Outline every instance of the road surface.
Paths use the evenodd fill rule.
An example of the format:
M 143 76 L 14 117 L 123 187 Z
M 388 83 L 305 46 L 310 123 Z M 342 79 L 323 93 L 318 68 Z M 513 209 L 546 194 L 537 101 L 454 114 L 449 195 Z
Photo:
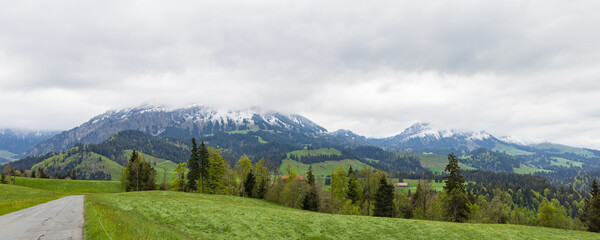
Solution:
M 83 227 L 84 223 L 83 210 L 84 195 L 80 196 L 69 196 L 4 215 L 0 216 L 0 239 L 7 239 L 83 239 Z

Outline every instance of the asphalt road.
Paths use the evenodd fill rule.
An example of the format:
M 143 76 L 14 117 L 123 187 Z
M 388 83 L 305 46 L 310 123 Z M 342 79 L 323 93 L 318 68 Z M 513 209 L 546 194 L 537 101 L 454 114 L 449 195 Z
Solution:
M 84 223 L 83 210 L 84 195 L 80 196 L 69 196 L 4 215 L 0 217 L 0 239 L 68 239 L 83 239 L 83 227 Z

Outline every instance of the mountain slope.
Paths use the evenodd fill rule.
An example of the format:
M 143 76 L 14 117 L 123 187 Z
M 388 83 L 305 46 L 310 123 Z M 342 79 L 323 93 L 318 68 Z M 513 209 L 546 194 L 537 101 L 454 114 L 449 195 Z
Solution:
M 89 144 L 94 144 L 102 142 L 117 132 L 125 130 L 136 130 L 157 136 L 164 136 L 185 139 L 225 132 L 246 131 L 301 132 L 315 134 L 327 132 L 324 128 L 299 115 L 289 115 L 273 112 L 263 112 L 250 110 L 244 111 L 222 111 L 200 106 L 170 110 L 165 108 L 155 107 L 141 107 L 109 112 L 102 114 L 75 128 L 60 134 L 35 146 L 26 154 L 31 155 L 38 155 L 53 151 L 62 151 L 72 146 L 76 143 Z

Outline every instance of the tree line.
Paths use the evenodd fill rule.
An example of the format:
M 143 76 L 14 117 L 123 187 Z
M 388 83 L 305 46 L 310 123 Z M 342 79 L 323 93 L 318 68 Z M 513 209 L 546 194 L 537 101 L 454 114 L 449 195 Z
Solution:
M 454 155 L 449 153 L 443 190 L 438 192 L 432 186 L 430 180 L 423 179 L 419 181 L 414 192 L 410 190 L 406 193 L 395 189 L 386 172 L 367 168 L 355 171 L 351 167 L 347 170 L 340 165 L 330 176 L 330 186 L 326 188 L 321 179 L 316 180 L 311 165 L 303 177 L 288 165 L 284 176 L 276 171 L 272 175 L 262 158 L 254 164 L 248 157 L 242 156 L 232 169 L 222 156 L 220 150 L 206 146 L 203 141 L 198 147 L 193 138 L 189 162 L 178 164 L 170 190 L 260 198 L 285 206 L 326 213 L 423 219 L 443 221 L 484 223 L 507 223 L 595 231 L 600 230 L 600 188 L 595 180 L 590 188 L 591 196 L 576 202 L 576 217 L 571 217 L 572 211 L 561 202 L 558 196 L 566 194 L 559 190 L 546 188 L 541 192 L 531 189 L 526 194 L 524 188 L 513 190 L 515 181 L 510 181 L 510 175 L 497 175 L 496 179 L 508 179 L 505 187 L 498 186 L 490 190 L 480 190 L 495 185 L 481 185 L 479 190 L 465 180 Z M 128 191 L 149 190 L 156 189 L 154 178 L 157 172 L 134 152 L 124 172 L 122 181 Z M 535 203 L 528 205 L 522 199 L 531 198 Z M 473 180 L 481 176 L 470 176 Z M 531 181 L 539 180 L 532 176 Z

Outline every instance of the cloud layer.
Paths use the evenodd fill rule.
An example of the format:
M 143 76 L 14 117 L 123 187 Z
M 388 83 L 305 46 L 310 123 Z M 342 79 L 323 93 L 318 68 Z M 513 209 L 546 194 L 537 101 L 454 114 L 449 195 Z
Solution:
M 415 121 L 429 121 L 440 127 L 487 131 L 495 135 L 517 135 L 525 137 L 540 137 L 554 142 L 600 149 L 600 110 L 595 102 L 600 94 L 600 16 L 594 11 L 600 7 L 598 1 L 579 1 L 575 3 L 560 1 L 376 1 L 367 3 L 362 1 L 184 1 L 173 3 L 142 1 L 103 1 L 94 3 L 77 1 L 55 1 L 46 3 L 18 1 L 0 9 L 0 127 L 40 129 L 69 129 L 106 110 L 148 104 L 183 106 L 195 103 L 233 109 L 256 107 L 303 114 L 330 130 L 344 128 L 369 136 L 388 136 L 398 133 Z

